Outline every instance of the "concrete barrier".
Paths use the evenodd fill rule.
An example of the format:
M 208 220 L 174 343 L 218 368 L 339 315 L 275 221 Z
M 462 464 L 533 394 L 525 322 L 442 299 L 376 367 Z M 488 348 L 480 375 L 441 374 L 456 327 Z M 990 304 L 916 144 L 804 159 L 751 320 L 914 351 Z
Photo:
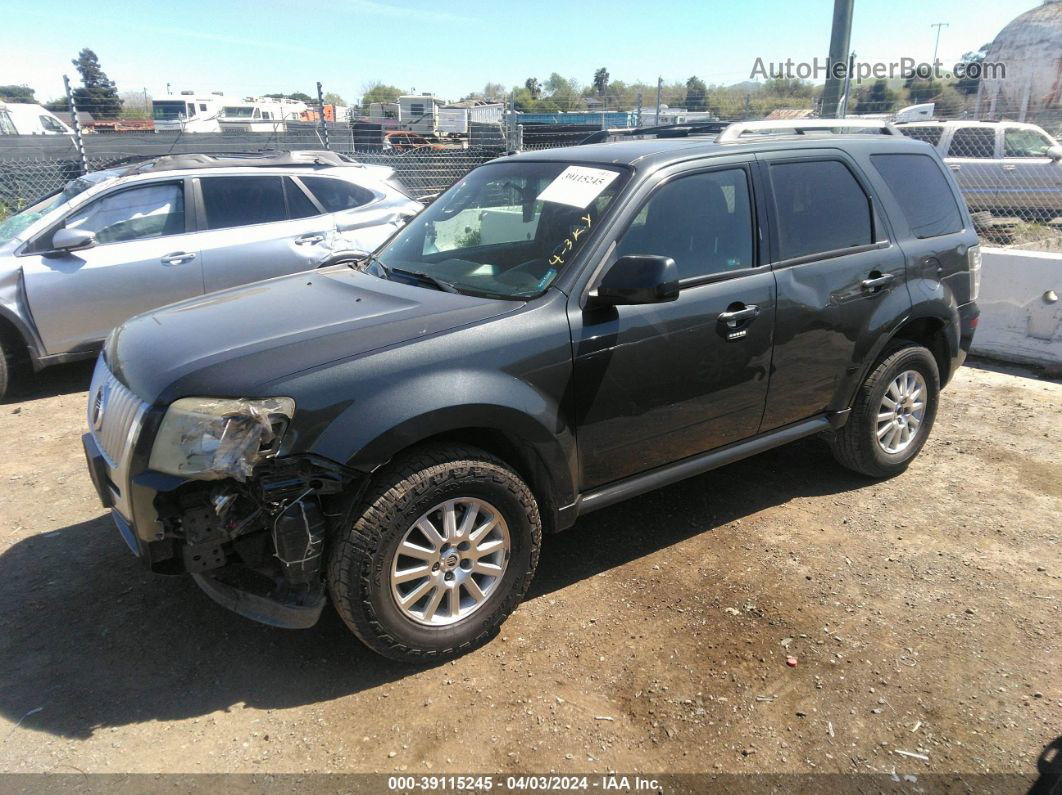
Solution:
M 1057 371 L 1062 365 L 1062 254 L 986 247 L 983 251 L 982 278 L 979 303 L 981 314 L 972 349 L 973 354 L 1016 363 L 1044 366 Z

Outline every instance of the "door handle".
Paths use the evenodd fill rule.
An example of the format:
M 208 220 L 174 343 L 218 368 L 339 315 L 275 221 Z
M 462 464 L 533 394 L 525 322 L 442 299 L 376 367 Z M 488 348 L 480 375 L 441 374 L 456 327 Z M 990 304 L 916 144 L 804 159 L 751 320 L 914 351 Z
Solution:
M 161 263 L 169 265 L 175 265 L 195 259 L 196 254 L 191 252 L 173 252 L 173 253 L 166 255 L 161 258 Z
M 294 241 L 296 245 L 315 244 L 322 242 L 325 238 L 325 233 L 309 233 L 297 237 Z
M 950 170 L 955 171 L 960 171 L 961 167 L 959 164 L 949 164 L 949 166 Z
M 1016 170 L 1016 165 L 1012 164 L 1005 164 L 1002 166 L 1002 170 L 1010 172 Z
M 861 286 L 864 291 L 873 291 L 886 286 L 894 280 L 895 276 L 891 273 L 888 273 L 866 279 L 861 282 Z
M 735 324 L 742 321 L 751 320 L 758 316 L 760 310 L 758 306 L 754 305 L 749 305 L 742 309 L 722 312 L 718 317 L 718 320 L 723 323 L 730 324 Z

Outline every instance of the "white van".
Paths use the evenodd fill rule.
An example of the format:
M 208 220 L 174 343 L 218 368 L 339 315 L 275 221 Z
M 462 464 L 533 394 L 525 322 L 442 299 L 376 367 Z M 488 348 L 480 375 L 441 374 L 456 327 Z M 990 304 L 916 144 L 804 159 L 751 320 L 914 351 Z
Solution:
M 10 103 L 0 102 L 0 135 L 73 135 L 73 130 L 63 123 L 52 113 L 41 106 L 36 104 Z

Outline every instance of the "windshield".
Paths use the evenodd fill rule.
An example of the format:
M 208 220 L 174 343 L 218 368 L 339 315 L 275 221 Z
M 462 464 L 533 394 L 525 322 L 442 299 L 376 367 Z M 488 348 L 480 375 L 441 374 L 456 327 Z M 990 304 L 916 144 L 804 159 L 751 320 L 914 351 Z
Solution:
M 163 101 L 159 100 L 152 103 L 153 108 L 153 119 L 157 121 L 163 121 L 176 120 L 184 118 L 186 113 L 185 103 L 182 101 Z
M 108 179 L 115 175 L 110 171 L 100 171 L 72 180 L 60 191 L 15 214 L 0 222 L 0 246 L 8 243 L 40 218 L 104 179 Z
M 394 278 L 413 278 L 407 274 L 422 274 L 462 292 L 522 300 L 542 293 L 585 246 L 629 177 L 628 171 L 612 166 L 580 166 L 561 163 L 511 161 L 489 164 L 474 170 L 421 213 L 379 251 L 376 260 Z
M 253 107 L 227 106 L 222 108 L 221 114 L 223 117 L 236 118 L 251 118 L 254 109 Z

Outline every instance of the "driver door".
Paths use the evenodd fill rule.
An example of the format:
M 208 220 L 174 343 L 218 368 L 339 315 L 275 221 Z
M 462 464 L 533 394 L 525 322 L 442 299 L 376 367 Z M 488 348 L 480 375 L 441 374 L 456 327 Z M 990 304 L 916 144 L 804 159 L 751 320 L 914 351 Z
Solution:
M 32 253 L 20 257 L 30 311 L 49 356 L 96 347 L 114 327 L 136 314 L 203 293 L 202 265 L 189 222 L 185 181 L 173 180 L 114 190 L 73 211 L 57 226 L 51 228 L 29 246 Z M 50 241 L 56 230 L 64 227 L 95 232 L 96 242 L 92 247 L 71 251 L 51 251 Z

